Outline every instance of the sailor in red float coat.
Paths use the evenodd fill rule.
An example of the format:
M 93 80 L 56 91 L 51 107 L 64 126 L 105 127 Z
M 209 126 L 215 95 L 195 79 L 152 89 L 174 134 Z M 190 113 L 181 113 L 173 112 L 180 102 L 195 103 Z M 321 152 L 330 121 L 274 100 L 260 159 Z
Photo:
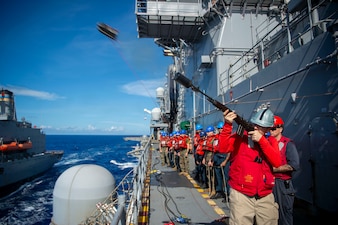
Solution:
M 220 148 L 224 148 L 227 152 L 231 152 L 230 161 L 231 164 L 229 173 L 230 179 L 229 183 L 231 187 L 249 196 L 254 196 L 263 197 L 271 193 L 274 183 L 274 176 L 271 170 L 271 165 L 275 167 L 281 164 L 281 160 L 279 154 L 275 156 L 275 151 L 270 142 L 275 142 L 275 146 L 277 147 L 276 139 L 272 137 L 266 138 L 263 135 L 258 142 L 261 147 L 261 151 L 256 144 L 253 149 L 249 147 L 247 131 L 245 132 L 243 138 L 242 138 L 236 134 L 229 136 L 232 130 L 232 126 L 226 123 L 224 126 L 223 131 L 220 135 L 220 141 L 219 139 Z M 271 164 L 262 158 L 272 158 Z M 245 139 L 246 144 L 241 143 L 240 139 Z M 270 157 L 263 153 L 267 151 Z M 250 163 L 247 158 L 252 159 Z
M 171 133 L 170 132 L 169 137 L 167 141 L 168 151 L 168 166 L 173 167 L 174 167 L 174 157 L 173 142 L 173 133 Z
M 195 156 L 194 154 L 196 166 L 195 169 L 196 173 L 194 177 L 195 180 L 199 182 L 200 182 L 202 187 L 207 187 L 206 178 L 206 168 L 204 164 L 201 162 L 203 162 L 204 154 L 203 145 L 205 140 L 206 134 L 204 131 L 201 131 L 199 137 L 200 135 L 195 151 Z
M 275 197 L 275 199 L 279 206 L 279 216 L 278 225 L 293 225 L 293 207 L 295 195 L 295 190 L 291 179 L 294 172 L 295 171 L 299 170 L 300 166 L 299 155 L 296 146 L 293 141 L 286 137 L 282 135 L 284 128 L 284 122 L 281 117 L 274 115 L 274 126 L 271 130 L 271 135 L 277 139 L 280 151 L 282 161 L 282 165 L 277 168 L 273 168 L 274 173 L 275 177 L 275 185 L 273 189 L 273 193 Z
M 300 166 L 299 163 L 299 156 L 295 145 L 289 138 L 282 136 L 279 141 L 280 152 L 282 159 L 282 166 L 278 167 L 279 168 L 274 168 L 275 182 L 276 182 L 273 191 L 275 199 L 279 206 L 279 216 L 278 225 L 293 225 L 293 207 L 295 195 L 295 190 L 293 186 L 292 177 L 293 172 L 298 170 Z
M 197 124 L 196 126 L 196 130 L 195 134 L 193 138 L 194 149 L 193 153 L 195 154 L 195 150 L 197 146 L 199 143 L 199 141 L 201 137 L 201 132 L 205 132 L 203 130 L 203 126 L 201 124 Z
M 179 160 L 181 172 L 180 175 L 188 175 L 189 173 L 189 160 L 188 156 L 189 150 L 188 150 L 190 143 L 190 138 L 188 135 L 186 130 L 182 130 L 180 131 L 179 142 Z
M 207 136 L 203 146 L 204 153 L 204 157 L 202 162 L 206 167 L 206 176 L 207 176 L 205 188 L 209 187 L 209 193 L 210 197 L 214 195 L 215 193 L 215 181 L 213 163 L 214 148 L 215 134 L 214 132 L 215 130 L 213 126 L 209 126 L 206 128 L 206 132 Z
M 161 162 L 162 166 L 163 166 L 168 163 L 168 147 L 167 142 L 169 137 L 167 133 L 168 132 L 162 131 L 160 134 L 159 150 L 160 154 Z
M 194 147 L 196 148 L 198 146 L 200 138 L 200 131 L 199 131 L 195 133 L 194 137 L 193 141 L 194 139 Z
M 219 134 L 222 131 L 224 124 L 223 122 L 219 122 L 217 126 L 218 132 L 216 135 L 215 133 L 215 139 L 213 143 L 214 144 L 213 149 L 214 149 L 213 162 L 214 169 L 216 182 L 215 183 L 215 189 L 216 193 L 209 198 L 213 199 L 224 198 L 227 202 L 228 198 L 226 197 L 225 190 L 228 195 L 229 189 L 227 184 L 226 184 L 228 180 L 228 165 L 226 169 L 225 166 L 230 157 L 230 153 L 226 153 L 224 149 L 219 148 L 218 139 L 219 141 Z
M 197 148 L 198 146 L 201 138 L 200 134 L 201 130 L 197 130 L 193 138 L 193 150 L 192 152 L 194 157 L 195 163 L 196 168 L 197 166 L 198 165 L 196 159 L 197 161 L 197 154 L 196 156 L 197 152 L 196 154 Z
M 213 133 L 209 132 L 207 132 L 207 136 L 208 135 L 205 140 L 203 145 L 203 149 L 205 153 L 204 164 L 206 164 L 208 166 L 212 166 L 213 153 L 213 149 L 214 145 L 213 143 L 215 139 L 215 135 Z
M 264 134 L 268 132 L 273 125 L 273 113 L 268 109 L 260 109 L 251 117 L 250 122 L 254 124 L 254 131 L 244 132 L 243 138 L 236 133 L 232 134 L 232 124 L 237 114 L 228 110 L 224 111 L 224 119 L 225 123 L 222 131 L 219 137 L 219 148 L 227 152 L 231 152 L 230 159 L 229 179 L 230 191 L 230 214 L 229 225 L 234 225 L 238 224 L 245 225 L 250 225 L 254 224 L 261 225 L 277 225 L 278 217 L 278 205 L 275 201 L 272 191 L 275 181 L 274 176 L 272 171 L 272 167 L 277 167 L 281 165 L 281 159 L 278 147 L 277 141 L 273 136 L 265 137 Z
M 204 155 L 203 147 L 204 139 L 200 138 L 196 148 L 196 154 L 202 156 Z
M 295 152 L 296 150 L 297 151 L 295 146 L 293 142 L 288 138 L 284 136 L 282 136 L 279 141 L 280 153 L 281 155 L 282 165 L 288 165 L 292 167 L 289 171 L 283 172 L 278 171 L 278 169 L 274 168 L 274 171 L 276 171 L 274 174 L 276 178 L 279 178 L 283 180 L 288 180 L 292 178 L 292 172 L 297 169 L 299 169 L 299 161 L 295 159 L 294 160 L 294 161 L 288 160 L 287 160 L 286 152 L 288 144 L 290 143 L 290 149 L 293 148 Z M 299 154 L 296 152 L 294 158 L 299 158 L 299 156 L 295 156 Z M 291 163 L 288 163 L 288 161 L 290 162 L 291 161 Z
M 175 131 L 174 133 L 173 140 L 174 158 L 174 162 L 176 171 L 180 173 L 181 172 L 180 163 L 180 150 L 179 143 L 181 138 L 180 137 L 180 133 L 179 131 Z

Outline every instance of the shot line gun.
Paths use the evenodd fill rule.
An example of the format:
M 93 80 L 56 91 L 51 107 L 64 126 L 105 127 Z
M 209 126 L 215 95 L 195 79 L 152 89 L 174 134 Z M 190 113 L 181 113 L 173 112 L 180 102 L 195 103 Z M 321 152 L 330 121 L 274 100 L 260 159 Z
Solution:
M 232 111 L 232 110 L 223 104 L 216 100 L 212 98 L 208 95 L 203 92 L 197 87 L 192 84 L 192 81 L 185 76 L 180 73 L 176 73 L 174 79 L 177 82 L 187 88 L 191 88 L 193 91 L 201 93 L 202 95 L 206 97 L 209 102 L 213 104 L 216 108 L 220 109 L 223 112 L 227 110 Z M 234 120 L 238 125 L 237 134 L 241 135 L 242 136 L 244 131 L 243 128 L 247 131 L 253 131 L 254 129 L 254 125 L 241 117 L 237 114 L 237 116 Z

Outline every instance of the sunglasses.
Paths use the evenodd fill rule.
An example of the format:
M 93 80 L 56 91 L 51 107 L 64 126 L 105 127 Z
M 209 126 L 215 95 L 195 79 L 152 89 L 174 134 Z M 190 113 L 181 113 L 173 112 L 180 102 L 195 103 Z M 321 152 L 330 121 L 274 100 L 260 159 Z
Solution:
M 255 126 L 259 128 L 263 131 L 264 131 L 265 134 L 267 132 L 271 129 L 268 127 L 264 127 L 257 125 Z
M 281 128 L 283 126 L 281 125 L 277 125 L 279 126 L 272 127 L 271 130 L 273 131 L 277 129 L 277 128 Z

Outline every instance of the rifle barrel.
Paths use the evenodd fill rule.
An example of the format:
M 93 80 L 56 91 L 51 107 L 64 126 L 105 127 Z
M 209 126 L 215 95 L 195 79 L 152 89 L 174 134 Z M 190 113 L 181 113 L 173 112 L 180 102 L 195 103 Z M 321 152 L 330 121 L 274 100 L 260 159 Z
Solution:
M 227 110 L 228 110 L 231 112 L 232 110 L 223 104 L 216 100 L 210 97 L 210 96 L 203 92 L 197 87 L 192 84 L 192 81 L 185 76 L 180 73 L 176 73 L 175 77 L 174 78 L 175 81 L 187 88 L 191 88 L 192 90 L 200 93 L 205 96 L 208 100 L 210 102 L 217 108 L 221 110 L 223 112 Z M 248 131 L 254 130 L 253 124 L 250 123 L 245 120 L 237 114 L 237 118 L 236 116 L 235 121 L 238 125 L 245 127 L 243 128 Z

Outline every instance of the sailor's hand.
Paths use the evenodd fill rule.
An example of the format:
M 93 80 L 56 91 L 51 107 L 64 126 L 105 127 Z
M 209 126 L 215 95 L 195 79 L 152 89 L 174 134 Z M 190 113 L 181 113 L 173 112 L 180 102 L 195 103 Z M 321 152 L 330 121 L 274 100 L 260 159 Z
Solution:
M 253 131 L 249 131 L 248 134 L 250 138 L 251 136 L 252 141 L 256 142 L 260 142 L 259 141 L 263 135 L 259 132 L 260 131 L 256 129 Z
M 224 160 L 220 165 L 222 167 L 226 166 L 226 164 L 228 160 Z
M 211 167 L 213 166 L 213 162 L 211 161 L 209 161 L 207 165 Z
M 230 110 L 226 110 L 226 112 L 225 110 L 223 114 L 224 116 L 224 121 L 227 123 L 232 124 L 234 120 L 237 116 L 237 115 L 236 113 L 232 111 L 230 113 Z

